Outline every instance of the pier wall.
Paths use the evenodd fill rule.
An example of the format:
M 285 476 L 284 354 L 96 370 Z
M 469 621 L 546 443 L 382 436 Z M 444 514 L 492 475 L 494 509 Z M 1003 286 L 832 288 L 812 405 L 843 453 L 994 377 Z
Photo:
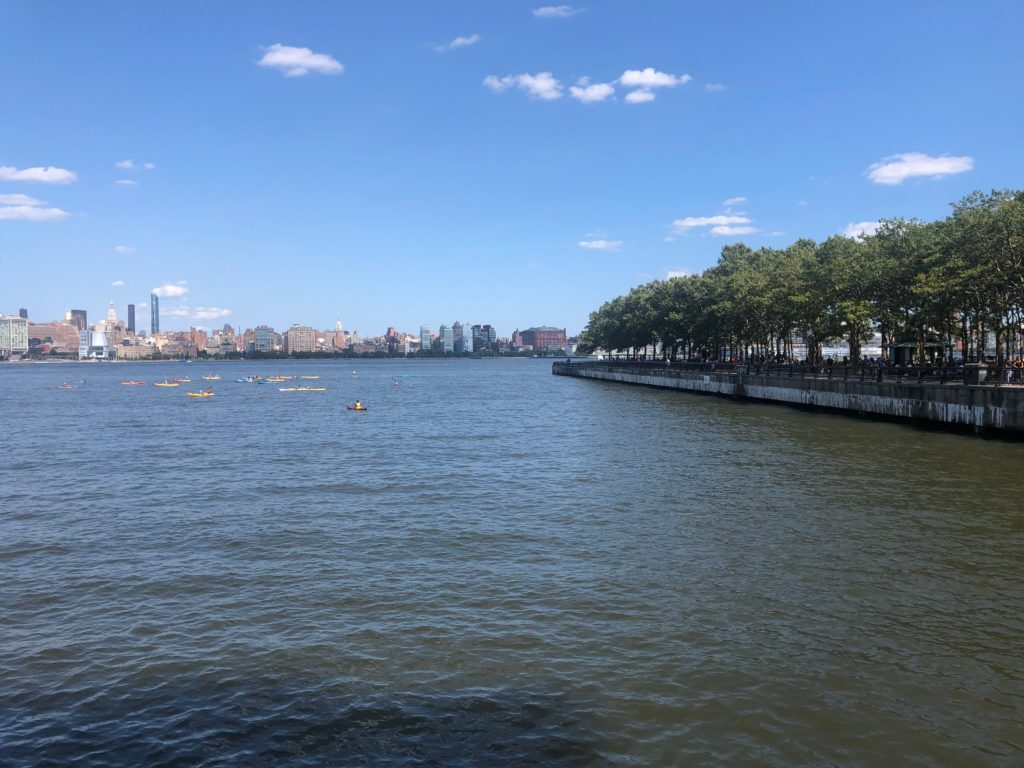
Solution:
M 900 383 L 816 378 L 794 378 L 774 375 L 695 371 L 645 365 L 559 362 L 553 365 L 553 374 L 558 375 L 796 406 L 849 414 L 903 420 L 1024 439 L 1024 387 L 904 382 Z

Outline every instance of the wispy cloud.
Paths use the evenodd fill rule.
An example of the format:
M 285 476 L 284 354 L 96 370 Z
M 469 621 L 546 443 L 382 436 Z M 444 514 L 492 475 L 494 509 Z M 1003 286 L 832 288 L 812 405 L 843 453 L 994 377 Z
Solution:
M 284 73 L 286 77 L 294 77 L 303 76 L 313 72 L 326 75 L 339 74 L 344 71 L 344 66 L 331 55 L 323 53 L 317 53 L 306 47 L 296 47 L 275 43 L 267 48 L 262 58 L 258 61 L 259 66 L 278 69 Z
M 56 221 L 69 217 L 69 213 L 58 208 L 46 208 L 44 201 L 22 194 L 0 194 L 0 219 L 5 220 L 40 221 Z
M 724 84 L 716 83 L 709 83 L 705 85 L 705 90 L 712 93 L 719 92 L 726 90 L 726 86 Z
M 555 100 L 561 98 L 563 86 L 550 72 L 540 72 L 534 75 L 529 74 L 509 75 L 500 78 L 493 75 L 486 76 L 483 84 L 496 93 L 502 92 L 512 87 L 516 87 L 528 93 L 531 98 L 543 100 Z
M 0 166 L 0 180 L 58 184 L 68 184 L 77 181 L 77 172 L 55 167 L 36 167 L 21 169 L 5 166 Z
M 615 90 L 613 85 L 606 83 L 595 83 L 591 84 L 589 77 L 583 77 L 578 80 L 576 85 L 570 87 L 570 96 L 584 103 L 590 103 L 601 102 L 612 96 Z
M 687 217 L 673 221 L 673 228 L 677 231 L 682 232 L 697 228 L 712 226 L 746 225 L 751 223 L 751 219 L 745 216 L 735 215 L 725 215 L 721 215 L 694 217 Z
M 694 273 L 688 269 L 672 270 L 671 269 L 666 271 L 666 279 L 670 279 L 674 278 L 691 276 Z
M 232 314 L 230 309 L 214 307 L 197 307 L 194 313 L 193 317 L 198 320 L 209 320 L 227 317 Z
M 161 298 L 175 298 L 180 297 L 188 292 L 188 288 L 181 284 L 166 283 L 154 289 L 150 292 Z M 182 283 L 185 281 L 179 281 Z
M 618 251 L 622 245 L 622 241 L 616 241 L 600 239 L 582 240 L 577 244 L 584 249 L 595 250 Z
M 943 156 L 935 157 L 921 153 L 903 153 L 890 156 L 869 166 L 866 173 L 872 182 L 885 185 L 898 185 L 908 178 L 923 177 L 935 179 L 972 170 L 973 166 L 973 158 L 968 156 Z
M 567 18 L 583 12 L 583 8 L 574 8 L 569 5 L 558 5 L 556 6 L 545 6 L 532 9 L 533 16 L 540 18 Z
M 728 198 L 721 204 L 726 207 L 730 207 L 743 204 L 747 201 L 746 197 L 740 196 L 736 197 Z
M 134 163 L 132 159 L 126 159 L 128 160 L 119 161 L 114 164 L 116 168 L 126 170 L 133 170 L 135 167 Z
M 138 182 L 134 180 L 130 179 L 119 179 L 115 181 L 115 185 L 116 184 L 124 186 L 138 186 Z
M 160 310 L 160 314 L 165 316 L 174 317 L 185 318 L 189 317 L 189 308 L 185 306 L 178 307 L 162 307 Z
M 134 253 L 136 249 L 134 247 L 122 245 L 117 245 L 119 246 L 115 246 L 114 251 L 119 254 L 129 254 Z
M 111 283 L 112 288 L 113 287 L 121 287 L 125 284 L 123 280 L 116 280 Z
M 152 170 L 156 168 L 155 164 L 151 162 L 145 162 L 142 166 L 144 170 Z
M 648 90 L 638 90 L 629 92 L 625 97 L 626 103 L 635 104 L 644 103 L 653 101 L 656 97 L 652 91 Z
M 434 50 L 438 52 L 442 52 L 470 46 L 474 45 L 481 40 L 480 34 L 473 34 L 468 36 L 460 36 L 455 38 L 447 44 L 435 46 Z
M 759 231 L 759 229 L 750 225 L 730 226 L 721 225 L 712 227 L 710 231 L 712 235 L 721 236 L 734 236 L 754 233 Z
M 862 221 L 855 223 L 849 223 L 843 230 L 842 235 L 849 238 L 858 239 L 875 234 L 881 225 L 880 221 Z

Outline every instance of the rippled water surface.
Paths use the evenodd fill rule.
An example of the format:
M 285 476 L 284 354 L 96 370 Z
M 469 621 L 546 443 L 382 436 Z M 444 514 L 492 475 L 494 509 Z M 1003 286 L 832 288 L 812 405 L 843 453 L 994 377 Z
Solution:
M 0 471 L 0 765 L 261 766 L 265 765 L 516 766 L 835 765 L 1020 766 L 1024 759 L 1024 446 L 780 408 L 556 377 L 542 360 L 234 364 L 0 365 L 0 407 L 5 447 Z M 189 401 L 179 389 L 120 386 L 120 380 L 186 375 L 221 374 L 214 399 Z M 282 393 L 274 386 L 235 383 L 239 375 L 280 372 L 320 376 L 325 393 Z M 370 406 L 364 414 L 344 410 L 357 396 Z

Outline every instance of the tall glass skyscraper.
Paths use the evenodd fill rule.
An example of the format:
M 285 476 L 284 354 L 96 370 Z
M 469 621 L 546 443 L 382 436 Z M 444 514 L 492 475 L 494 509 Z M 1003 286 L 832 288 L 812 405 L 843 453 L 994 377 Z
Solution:
M 129 304 L 127 310 L 127 330 L 133 334 L 136 332 L 135 304 Z
M 155 293 L 151 295 L 150 301 L 151 317 L 151 335 L 159 333 L 159 298 Z

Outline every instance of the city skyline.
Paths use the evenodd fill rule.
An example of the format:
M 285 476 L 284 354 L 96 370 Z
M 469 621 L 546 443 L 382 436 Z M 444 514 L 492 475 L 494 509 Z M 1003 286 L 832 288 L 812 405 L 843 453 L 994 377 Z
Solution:
M 1015 31 L 1024 19 L 1024 5 L 994 2 L 973 15 L 954 5 L 930 3 L 774 6 L 742 3 L 715 8 L 601 2 L 567 6 L 392 3 L 371 8 L 312 2 L 296 10 L 269 4 L 211 7 L 198 3 L 96 9 L 68 4 L 57 15 L 28 2 L 10 2 L 2 12 L 9 39 L 0 56 L 13 77 L 5 97 L 11 118 L 0 126 L 0 311 L 29 307 L 34 319 L 58 320 L 69 307 L 85 306 L 97 318 L 108 300 L 144 313 L 151 293 L 159 296 L 161 329 L 302 324 L 366 329 L 436 327 L 445 314 L 484 319 L 509 334 L 522 316 L 578 333 L 600 303 L 641 282 L 700 271 L 714 263 L 723 244 L 741 239 L 756 248 L 869 230 L 883 217 L 940 218 L 950 203 L 973 190 L 1020 186 L 1024 152 L 1016 135 L 1023 107 L 1000 94 L 1016 92 Z

